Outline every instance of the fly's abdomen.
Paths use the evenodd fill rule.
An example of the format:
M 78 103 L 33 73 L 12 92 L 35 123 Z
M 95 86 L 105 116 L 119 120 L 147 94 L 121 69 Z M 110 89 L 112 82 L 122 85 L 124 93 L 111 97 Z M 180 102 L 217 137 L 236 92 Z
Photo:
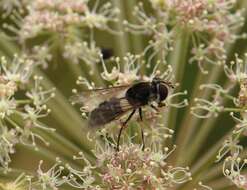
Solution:
M 124 110 L 122 109 L 120 99 L 114 98 L 113 98 L 108 101 L 106 101 L 102 103 L 89 114 L 89 126 L 92 127 L 99 127 L 104 125 L 116 119 L 116 118 L 124 113 Z

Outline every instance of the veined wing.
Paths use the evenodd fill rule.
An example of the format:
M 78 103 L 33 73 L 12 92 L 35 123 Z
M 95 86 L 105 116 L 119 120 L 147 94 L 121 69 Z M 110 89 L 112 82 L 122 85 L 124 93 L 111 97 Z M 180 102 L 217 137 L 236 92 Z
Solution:
M 96 107 L 102 102 L 110 99 L 114 97 L 121 96 L 122 96 L 123 98 L 125 90 L 131 85 L 125 85 L 121 86 L 118 86 L 106 88 L 98 88 L 90 90 L 85 90 L 78 93 L 70 97 L 70 101 L 74 104 L 79 104 L 83 105 L 83 109 L 87 110 L 85 111 L 90 111 L 94 109 Z
M 125 97 L 121 98 L 112 98 L 107 101 L 102 102 L 99 106 L 90 112 L 89 117 L 88 123 L 89 127 L 93 127 L 94 128 L 103 126 L 117 119 L 122 116 L 127 112 L 136 108 L 140 106 L 141 105 L 130 105 L 128 101 Z

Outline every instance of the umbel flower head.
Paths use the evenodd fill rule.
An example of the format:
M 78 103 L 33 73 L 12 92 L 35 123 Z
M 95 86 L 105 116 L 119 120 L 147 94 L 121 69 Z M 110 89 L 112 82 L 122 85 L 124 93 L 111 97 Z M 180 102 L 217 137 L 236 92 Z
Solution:
M 184 183 L 189 180 L 191 180 L 191 175 L 188 168 L 168 166 L 165 160 L 173 152 L 167 149 L 169 148 L 164 148 L 164 150 L 155 150 L 147 149 L 143 152 L 140 146 L 127 143 L 121 147 L 121 151 L 116 152 L 110 147 L 98 147 L 97 152 L 95 152 L 97 159 L 96 165 L 91 165 L 89 161 L 85 157 L 81 151 L 78 156 L 75 156 L 74 159 L 80 159 L 89 164 L 82 171 L 78 171 L 75 169 L 68 166 L 68 168 L 71 172 L 70 176 L 76 181 L 70 181 L 73 185 L 79 188 L 90 189 L 154 189 L 168 189 L 178 184 Z M 81 179 L 81 183 L 75 180 L 78 178 Z
M 154 48 L 154 50 L 149 58 L 150 61 L 160 51 L 164 59 L 167 56 L 169 51 L 173 51 L 175 43 L 174 42 L 177 37 L 180 36 L 182 31 L 189 31 L 192 37 L 192 50 L 191 52 L 193 56 L 189 59 L 191 63 L 196 62 L 203 73 L 207 73 L 203 65 L 211 64 L 215 65 L 224 63 L 226 58 L 225 46 L 230 43 L 234 42 L 238 37 L 245 37 L 245 35 L 236 35 L 235 31 L 243 25 L 244 20 L 240 9 L 235 12 L 231 12 L 236 4 L 236 0 L 225 0 L 227 1 L 215 0 L 211 1 L 205 0 L 191 0 L 187 1 L 171 0 L 150 0 L 150 1 L 158 17 L 150 17 L 145 11 L 143 3 L 140 3 L 135 7 L 134 12 L 138 24 L 133 24 L 127 21 L 124 22 L 127 26 L 127 30 L 134 33 L 142 33 L 146 35 L 152 36 L 152 40 L 149 41 L 149 45 L 146 47 L 144 52 L 147 52 Z
M 0 5 L 0 164 L 0 189 L 9 190 L 72 190 L 77 189 L 96 190 L 226 190 L 247 189 L 246 151 L 247 121 L 246 112 L 247 108 L 246 43 L 246 33 L 247 0 L 151 0 L 147 1 L 101 0 L 1 0 Z M 150 85 L 149 101 L 139 105 L 132 104 L 126 97 L 127 90 L 139 83 Z M 94 118 L 101 122 L 97 128 L 90 124 L 94 112 L 98 112 Z M 161 92 L 167 91 L 165 98 L 161 98 Z M 111 100 L 116 100 L 117 104 L 112 104 Z M 106 117 L 111 121 L 105 123 Z M 162 82 L 162 88 L 157 82 Z
M 10 31 L 15 35 L 14 38 L 21 46 L 26 46 L 28 41 L 48 34 L 48 39 L 42 40 L 40 44 L 35 44 L 35 46 L 28 47 L 29 51 L 37 55 L 41 55 L 41 51 L 46 52 L 51 52 L 44 60 L 38 59 L 39 62 L 44 66 L 46 66 L 52 58 L 52 52 L 57 51 L 63 54 L 64 58 L 69 60 L 74 63 L 78 63 L 82 61 L 92 66 L 95 62 L 99 61 L 100 49 L 98 48 L 93 40 L 94 36 L 92 31 L 95 29 L 103 30 L 112 33 L 118 33 L 108 25 L 117 21 L 117 16 L 119 12 L 118 8 L 114 8 L 110 2 L 108 2 L 99 7 L 99 1 L 96 1 L 92 9 L 88 5 L 88 0 L 81 0 L 75 1 L 65 0 L 67 1 L 59 0 L 52 1 L 50 0 L 38 0 L 36 1 L 27 1 L 26 4 L 24 13 L 20 12 L 15 12 L 11 18 L 13 20 L 14 26 L 6 23 L 3 26 L 9 34 Z M 90 35 L 80 35 L 81 32 L 86 33 L 90 32 Z M 57 47 L 61 44 L 61 48 Z
M 47 116 L 50 111 L 45 104 L 52 97 L 54 97 L 54 89 L 50 90 L 43 90 L 40 84 L 41 77 L 34 76 L 34 87 L 30 92 L 27 88 L 27 85 L 29 82 L 31 87 L 30 77 L 31 78 L 35 64 L 32 59 L 24 56 L 15 55 L 13 61 L 9 61 L 4 57 L 1 58 L 0 76 L 1 77 L 0 86 L 1 86 L 0 93 L 0 140 L 1 147 L 0 156 L 0 167 L 6 171 L 10 170 L 9 169 L 9 164 L 11 161 L 10 155 L 15 153 L 15 146 L 18 144 L 24 144 L 29 146 L 33 146 L 37 150 L 36 143 L 37 139 L 41 140 L 47 144 L 43 137 L 33 131 L 34 128 L 38 128 L 50 131 L 54 131 L 54 129 L 44 127 L 43 125 L 39 123 L 39 119 Z M 19 97 L 16 95 L 22 91 L 24 91 L 24 97 Z M 12 115 L 17 115 L 21 118 L 17 120 Z

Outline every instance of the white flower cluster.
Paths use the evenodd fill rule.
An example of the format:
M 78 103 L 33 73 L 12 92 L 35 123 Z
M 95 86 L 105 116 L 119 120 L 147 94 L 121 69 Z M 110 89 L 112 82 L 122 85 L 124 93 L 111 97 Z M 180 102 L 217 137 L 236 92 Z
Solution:
M 212 100 L 207 100 L 198 98 L 194 100 L 197 104 L 191 108 L 191 113 L 195 116 L 199 118 L 209 118 L 213 116 L 218 117 L 219 113 L 225 112 L 229 112 L 231 116 L 237 123 L 232 131 L 230 136 L 224 142 L 222 146 L 218 152 L 217 159 L 218 162 L 222 160 L 224 161 L 223 171 L 225 176 L 226 176 L 235 184 L 239 187 L 246 188 L 247 181 L 245 176 L 241 172 L 241 171 L 246 163 L 245 159 L 240 167 L 240 163 L 243 150 L 243 147 L 240 143 L 241 138 L 245 137 L 247 133 L 247 128 L 246 117 L 247 111 L 246 107 L 247 97 L 247 83 L 246 81 L 247 77 L 246 64 L 246 60 L 247 54 L 245 54 L 243 59 L 236 54 L 235 57 L 235 61 L 231 61 L 230 66 L 224 65 L 224 70 L 226 75 L 229 79 L 232 84 L 226 89 L 221 86 L 217 84 L 207 84 L 201 85 L 201 89 L 212 90 L 215 92 L 213 96 Z M 239 91 L 238 96 L 232 95 L 232 90 L 235 85 L 239 87 Z M 231 107 L 227 107 L 224 102 L 229 99 L 234 105 Z
M 8 166 L 11 161 L 10 154 L 15 153 L 15 145 L 19 143 L 36 147 L 36 138 L 46 143 L 44 139 L 33 131 L 34 128 L 39 128 L 51 131 L 54 129 L 44 127 L 39 121 L 40 118 L 46 117 L 51 110 L 47 109 L 46 102 L 52 97 L 54 97 L 54 89 L 48 90 L 44 90 L 39 82 L 43 79 L 42 78 L 35 76 L 33 86 L 31 81 L 35 64 L 33 60 L 28 58 L 25 56 L 18 56 L 16 54 L 14 58 L 11 62 L 4 57 L 1 58 L 0 69 L 0 140 L 1 147 L 0 156 L 0 167 L 8 171 Z M 22 118 L 17 120 L 17 117 Z
M 176 39 L 180 37 L 182 33 L 186 32 L 191 37 L 192 45 L 192 52 L 193 56 L 191 57 L 190 62 L 197 62 L 203 74 L 208 72 L 203 68 L 209 64 L 220 64 L 225 62 L 226 56 L 226 45 L 233 42 L 240 37 L 246 37 L 245 34 L 239 36 L 235 34 L 240 27 L 244 24 L 244 19 L 242 15 L 242 10 L 233 11 L 233 9 L 236 4 L 236 0 L 228 0 L 224 1 L 220 0 L 211 1 L 205 0 L 150 0 L 151 3 L 156 14 L 149 16 L 146 12 L 142 3 L 134 8 L 134 15 L 137 21 L 137 24 L 133 24 L 127 21 L 123 22 L 126 26 L 127 31 L 137 34 L 143 34 L 151 36 L 152 38 L 149 43 L 144 52 L 151 51 L 151 56 L 149 56 L 149 63 L 159 52 L 164 60 L 169 53 L 174 50 Z
M 6 182 L 0 182 L 0 188 L 4 188 L 4 190 L 37 190 L 35 189 L 45 190 L 49 189 L 54 190 L 58 190 L 60 186 L 64 184 L 69 182 L 71 180 L 66 176 L 62 175 L 63 170 L 64 172 L 64 168 L 61 164 L 60 158 L 56 158 L 56 163 L 50 168 L 46 171 L 42 169 L 42 167 L 43 161 L 41 160 L 39 164 L 38 169 L 35 173 L 34 175 L 28 175 L 24 173 L 22 173 L 15 179 L 17 180 Z
M 228 55 L 227 46 L 240 38 L 246 38 L 246 34 L 236 34 L 245 22 L 236 0 L 151 0 L 132 6 L 134 2 L 117 0 L 109 1 L 91 0 L 1 0 L 0 7 L 3 11 L 4 20 L 3 30 L 20 48 L 21 55 L 17 56 L 11 61 L 5 57 L 1 58 L 0 73 L 0 170 L 10 172 L 11 158 L 16 151 L 16 145 L 20 144 L 29 146 L 38 151 L 39 142 L 49 145 L 42 134 L 56 130 L 44 125 L 41 120 L 47 117 L 51 111 L 47 106 L 47 102 L 55 96 L 55 89 L 43 89 L 43 82 L 47 80 L 35 75 L 36 66 L 48 67 L 53 62 L 69 63 L 68 68 L 78 76 L 77 85 L 82 85 L 83 92 L 73 88 L 72 103 L 80 103 L 82 115 L 87 118 L 93 109 L 108 98 L 115 97 L 125 99 L 122 95 L 129 87 L 137 82 L 144 81 L 152 82 L 159 78 L 167 83 L 168 95 L 158 107 L 156 101 L 142 108 L 143 113 L 135 114 L 124 131 L 119 134 L 119 129 L 128 115 L 122 114 L 107 127 L 92 133 L 95 138 L 91 141 L 91 132 L 87 136 L 90 142 L 82 141 L 76 127 L 84 124 L 60 92 L 54 108 L 62 108 L 54 113 L 55 122 L 62 124 L 61 134 L 50 134 L 51 143 L 58 149 L 46 156 L 54 160 L 58 155 L 62 157 L 50 169 L 46 170 L 43 161 L 40 161 L 37 172 L 31 175 L 22 174 L 13 182 L 0 182 L 0 189 L 13 190 L 48 190 L 57 190 L 66 186 L 79 189 L 95 190 L 116 189 L 140 190 L 147 189 L 200 189 L 211 190 L 211 188 L 198 181 L 201 175 L 200 167 L 205 167 L 212 160 L 208 154 L 201 160 L 198 156 L 200 143 L 189 142 L 191 137 L 199 132 L 195 142 L 202 142 L 212 125 L 207 121 L 202 123 L 211 125 L 204 130 L 194 127 L 204 119 L 214 119 L 227 112 L 237 124 L 230 132 L 228 137 L 218 151 L 216 162 L 223 161 L 223 174 L 237 187 L 247 189 L 247 177 L 244 172 L 247 162 L 241 139 L 247 135 L 247 54 L 244 59 L 236 55 L 236 59 L 227 65 Z M 188 77 L 182 75 L 187 72 L 185 63 L 198 63 L 200 71 L 197 77 L 203 80 L 210 67 L 223 66 L 226 76 L 230 79 L 228 87 L 217 84 L 202 84 L 199 88 L 213 94 L 210 100 L 202 98 L 191 98 L 195 105 L 186 110 L 176 110 L 188 106 L 188 100 L 183 97 L 191 93 L 194 97 L 197 89 L 188 92 L 182 89 L 194 84 L 198 85 L 200 81 L 181 81 Z M 100 40 L 96 42 L 94 34 L 102 31 L 118 37 L 120 47 L 113 46 L 121 56 L 106 58 L 103 52 L 104 48 L 97 47 Z M 209 167 L 207 180 L 210 184 L 211 176 L 219 174 Z M 188 135 L 182 132 L 192 124 L 193 128 L 188 130 Z M 189 109 L 195 117 L 190 118 L 190 114 L 185 114 Z M 121 15 L 114 4 L 123 9 Z M 139 34 L 145 35 L 143 41 L 139 40 Z M 78 156 L 70 157 L 81 148 Z M 131 3 L 133 14 L 127 9 Z M 187 165 L 195 163 L 191 171 Z M 114 30 L 113 24 L 117 24 L 118 31 Z M 101 94 L 91 93 L 98 91 L 105 91 Z M 129 33 L 121 36 L 124 29 Z M 238 94 L 234 94 L 233 90 L 239 89 Z M 177 149 L 175 143 L 183 146 Z M 107 93 L 103 86 L 111 90 Z M 124 107 L 126 102 L 118 103 Z M 169 157 L 175 153 L 175 159 Z M 122 21 L 118 18 L 131 19 Z M 132 50 L 140 54 L 132 54 Z M 217 184 L 218 179 L 211 183 Z M 74 124 L 76 128 L 69 128 Z M 188 146 L 192 149 L 187 151 Z
M 14 39 L 18 41 L 24 47 L 29 40 L 46 34 L 46 38 L 36 46 L 31 48 L 32 53 L 36 53 L 39 58 L 43 55 L 43 63 L 41 58 L 39 60 L 45 67 L 53 57 L 50 57 L 53 51 L 58 51 L 62 54 L 64 58 L 74 63 L 78 63 L 82 61 L 90 65 L 97 63 L 99 61 L 100 53 L 100 49 L 95 45 L 93 33 L 95 29 L 106 31 L 112 33 L 119 33 L 110 27 L 110 24 L 118 21 L 118 16 L 119 10 L 113 7 L 111 3 L 108 2 L 103 4 L 98 0 L 97 0 L 92 8 L 89 7 L 89 0 L 83 0 L 71 1 L 69 0 L 39 0 L 35 1 L 29 1 L 26 6 L 27 8 L 25 16 L 20 12 L 14 11 L 10 18 L 13 20 L 14 25 L 4 24 L 5 31 L 14 33 L 16 37 Z M 61 44 L 62 49 L 55 49 Z M 40 51 L 36 51 L 38 46 Z
M 137 145 L 130 143 L 122 146 L 120 152 L 115 152 L 108 144 L 105 148 L 98 144 L 97 152 L 94 153 L 97 158 L 97 164 L 93 165 L 90 161 L 87 160 L 83 153 L 80 153 L 79 156 L 75 156 L 74 159 L 79 159 L 86 163 L 86 165 L 83 171 L 78 170 L 68 166 L 69 169 L 74 180 L 69 182 L 75 187 L 86 189 L 117 189 L 126 188 L 131 190 L 147 188 L 150 189 L 169 189 L 179 184 L 181 184 L 191 180 L 191 175 L 188 168 L 168 166 L 166 160 L 173 150 L 169 151 L 168 147 L 163 150 L 152 150 L 148 149 L 144 151 Z M 97 176 L 100 176 L 99 182 Z

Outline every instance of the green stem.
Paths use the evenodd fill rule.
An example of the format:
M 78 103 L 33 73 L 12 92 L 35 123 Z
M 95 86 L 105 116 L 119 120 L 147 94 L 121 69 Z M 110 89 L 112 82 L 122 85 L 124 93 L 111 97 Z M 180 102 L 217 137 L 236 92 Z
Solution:
M 186 31 L 182 31 L 180 36 L 175 45 L 175 47 L 171 55 L 171 57 L 169 61 L 169 64 L 172 66 L 174 75 L 175 75 L 175 81 L 180 83 L 181 85 L 183 77 L 185 71 L 185 67 L 187 62 L 187 58 L 189 42 L 189 33 Z M 173 108 L 169 107 L 168 109 L 167 116 L 165 116 L 167 119 L 167 126 L 172 129 L 174 129 L 176 125 L 177 113 L 177 108 Z M 177 91 L 181 90 L 179 86 L 176 90 Z
M 216 156 L 219 149 L 222 145 L 222 144 L 225 140 L 231 133 L 233 131 L 231 131 L 225 135 L 214 145 L 209 149 L 209 151 L 202 155 L 200 160 L 199 160 L 195 163 L 191 169 L 192 173 L 195 174 L 201 171 L 202 171 L 202 169 L 206 164 L 210 162 L 211 164 L 215 162 L 215 156 Z
M 169 60 L 169 64 L 172 66 L 175 77 L 176 82 L 182 82 L 183 75 L 185 70 L 185 68 L 187 61 L 188 48 L 189 44 L 190 34 L 188 31 L 184 30 L 185 31 L 181 31 L 181 33 L 175 45 L 175 47 L 171 55 L 171 57 Z
M 201 155 L 201 159 L 200 159 L 195 163 L 193 165 L 191 169 L 190 170 L 192 174 L 193 180 L 192 182 L 184 185 L 178 190 L 182 190 L 193 189 L 195 181 L 198 180 L 203 181 L 203 175 L 202 175 L 207 169 L 211 167 L 214 162 L 218 151 L 225 139 L 230 133 L 228 133 L 219 140 L 216 144 L 211 147 L 210 148 L 205 154 Z
M 203 181 L 206 181 L 204 182 L 216 179 L 218 177 L 223 175 L 222 172 L 222 164 L 216 164 L 218 165 L 214 166 L 207 171 L 207 175 L 205 175 L 205 178 L 204 176 Z
M 129 50 L 129 42 L 128 35 L 125 33 L 120 34 L 122 35 L 116 35 L 115 38 L 115 44 L 116 56 L 117 54 L 120 58 L 121 57 L 125 56 L 126 52 L 130 51 Z M 125 18 L 125 17 L 124 1 L 116 0 L 112 0 L 113 5 L 121 10 L 119 16 L 119 22 L 116 23 L 115 26 L 118 31 L 122 32 L 124 31 L 124 27 L 122 22 Z
M 236 190 L 236 186 L 232 183 L 230 183 L 229 179 L 225 178 L 227 177 L 223 177 L 214 181 L 211 181 L 208 185 L 212 187 L 213 187 L 213 189 L 229 190 Z
M 0 48 L 6 56 L 11 57 L 13 57 L 14 52 L 15 53 L 19 53 L 20 50 L 18 48 L 14 43 L 10 43 L 10 41 L 6 35 L 2 33 L 0 33 L 0 42 L 1 46 Z
M 41 135 L 44 139 L 48 141 L 50 145 L 50 149 L 53 149 L 54 152 L 58 152 L 60 154 L 64 156 L 62 157 L 68 157 L 68 159 L 70 159 L 74 156 L 72 155 L 76 155 L 81 151 L 81 147 L 78 147 L 77 145 L 70 141 L 66 138 L 58 133 L 54 132 L 50 132 L 43 130 L 37 129 L 37 134 Z M 86 155 L 87 157 L 90 161 L 94 161 L 94 159 L 90 156 Z M 80 167 L 81 161 L 80 163 L 78 160 Z M 76 163 L 77 161 L 72 161 Z M 42 125 L 44 125 L 43 123 Z
M 58 89 L 57 88 L 55 98 L 47 103 L 48 105 L 52 110 L 51 115 L 60 123 L 60 127 L 64 127 L 63 128 L 67 134 L 72 136 L 73 138 L 80 146 L 84 151 L 89 153 L 89 151 L 92 147 L 92 143 L 90 143 L 87 139 L 87 135 L 88 129 L 86 128 L 86 124 L 84 123 L 82 118 L 71 105 Z M 55 87 L 52 83 L 40 70 L 36 69 L 35 73 L 40 76 L 43 76 L 44 80 L 42 81 L 45 88 L 49 89 Z
M 176 140 L 176 143 L 178 147 L 177 151 L 177 155 L 182 155 L 185 150 L 185 148 L 192 137 L 200 121 L 200 119 L 196 117 L 191 115 L 190 111 L 190 107 L 188 107 L 186 113 L 186 114 L 182 122 L 181 123 L 180 129 L 178 133 L 178 136 Z M 200 72 L 198 77 L 197 78 L 197 82 L 194 87 L 193 90 L 193 92 L 191 96 L 191 101 L 193 101 L 195 97 L 202 97 L 203 99 L 207 99 L 208 96 L 209 98 L 210 92 L 208 91 L 207 90 L 204 94 L 201 90 L 199 93 L 198 89 L 200 88 L 198 88 L 202 81 L 204 81 L 205 77 L 205 75 L 204 75 Z M 220 74 L 221 73 L 221 69 L 218 67 L 212 71 L 212 73 L 209 78 L 208 83 L 212 83 L 212 82 L 217 80 L 217 78 Z M 177 157 L 177 161 L 178 163 L 183 159 L 178 156 L 175 157 Z
M 74 152 L 71 150 L 75 150 L 75 145 L 74 145 L 67 140 L 65 138 L 54 132 L 49 131 L 50 134 L 46 131 L 38 129 L 35 130 L 35 128 L 32 130 L 37 134 L 42 136 L 42 138 L 43 138 L 49 142 L 50 146 L 47 146 L 44 145 L 43 150 L 48 150 L 48 147 L 49 147 L 49 151 L 47 152 L 51 151 L 55 154 L 64 159 L 70 155 L 68 159 L 71 162 L 74 162 L 74 160 L 72 161 L 72 156 L 76 154 L 81 151 L 80 148 L 76 148 L 76 151 Z M 6 119 L 13 127 L 20 128 L 24 124 L 20 124 L 18 123 L 12 119 L 7 117 Z M 37 149 L 38 148 L 40 149 L 41 146 L 38 147 L 36 144 Z M 33 147 L 33 151 L 35 147 L 31 146 L 29 147 Z M 21 120 L 20 122 L 22 122 Z M 25 146 L 27 146 L 26 144 Z M 68 146 L 69 144 L 69 148 Z
M 246 108 L 224 108 L 223 111 L 226 112 L 245 112 L 246 110 Z
M 98 63 L 94 63 L 94 65 L 90 65 L 90 69 L 87 69 L 86 68 L 86 67 L 81 66 L 77 64 L 71 63 L 66 63 L 70 66 L 69 67 L 74 74 L 74 77 L 76 81 L 79 76 L 85 77 L 88 79 L 90 80 L 88 81 L 92 81 L 97 85 L 103 85 L 102 79 L 99 77 L 101 76 L 98 69 L 95 64 L 96 64 Z M 92 69 L 93 71 L 93 75 L 90 75 L 86 76 L 85 73 L 89 73 L 92 72 L 89 70 Z M 84 64 L 86 63 L 81 63 Z
M 204 176 L 203 181 L 208 181 L 216 179 L 218 177 L 223 175 L 222 170 L 222 163 L 218 163 L 217 165 L 211 168 L 207 171 L 207 175 Z M 243 150 L 245 151 L 241 152 L 239 157 L 240 157 L 244 158 L 245 156 L 246 154 L 247 156 L 247 150 Z
M 11 170 L 7 173 L 4 172 L 4 169 L 0 169 L 0 175 L 1 181 L 2 183 L 2 179 L 11 180 L 15 180 L 15 178 L 16 178 L 23 173 L 30 175 L 34 174 L 32 173 L 34 172 L 29 173 L 31 172 L 24 169 L 21 169 L 11 168 Z
M 28 151 L 32 152 L 32 155 L 37 155 L 39 160 L 45 159 L 46 160 L 52 163 L 54 163 L 56 162 L 56 158 L 58 158 L 59 156 L 59 158 L 62 162 L 64 164 L 70 164 L 71 166 L 77 168 L 82 166 L 80 165 L 75 164 L 75 162 L 62 156 L 60 158 L 60 155 L 55 153 L 52 151 L 46 148 L 39 146 L 38 147 L 38 151 L 34 151 L 33 147 L 30 147 L 25 145 L 19 144 L 18 146 Z
M 203 121 L 203 125 L 202 123 L 201 128 L 193 139 L 193 143 L 192 141 L 188 146 L 191 147 L 185 151 L 184 149 L 183 152 L 183 158 L 179 158 L 178 161 L 178 163 L 182 163 L 190 165 L 193 161 L 199 151 L 201 146 L 203 146 L 205 141 L 208 136 L 208 135 L 211 130 L 215 125 L 214 125 L 217 120 L 217 118 L 211 118 Z M 231 85 L 231 82 L 229 82 L 225 85 L 227 86 Z M 224 102 L 227 100 L 225 100 L 221 103 L 224 105 Z
M 53 144 L 57 146 L 60 145 L 61 150 L 65 150 L 63 149 L 65 148 L 69 149 L 65 151 L 68 151 L 68 155 L 71 155 L 71 153 L 77 153 L 82 150 L 77 146 L 71 142 L 63 136 L 58 133 L 54 132 L 49 132 L 45 130 L 37 129 L 37 133 L 39 134 L 46 139 L 47 138 L 51 139 L 51 142 L 49 139 L 48 142 Z M 46 125 L 42 123 L 41 125 L 46 127 L 48 127 L 49 126 L 45 126 Z M 59 147 L 56 147 L 56 151 L 57 149 Z
M 16 103 L 19 104 L 28 104 L 32 103 L 32 101 L 28 99 L 29 100 L 16 100 Z
M 75 76 L 73 77 L 78 78 L 80 76 L 84 76 L 85 75 L 82 69 L 79 64 L 71 63 L 70 64 L 67 60 L 67 65 L 68 63 L 69 67 Z
M 130 34 L 131 41 L 131 45 L 132 49 L 135 54 L 141 54 L 144 49 L 143 39 L 142 36 L 137 35 L 133 34 Z M 126 11 L 126 15 L 129 20 L 133 21 L 135 20 L 135 16 L 133 15 L 133 11 L 132 11 L 137 3 L 137 1 L 136 0 L 133 0 L 129 1 L 124 1 L 126 9 L 126 10 L 130 10 L 131 11 Z

